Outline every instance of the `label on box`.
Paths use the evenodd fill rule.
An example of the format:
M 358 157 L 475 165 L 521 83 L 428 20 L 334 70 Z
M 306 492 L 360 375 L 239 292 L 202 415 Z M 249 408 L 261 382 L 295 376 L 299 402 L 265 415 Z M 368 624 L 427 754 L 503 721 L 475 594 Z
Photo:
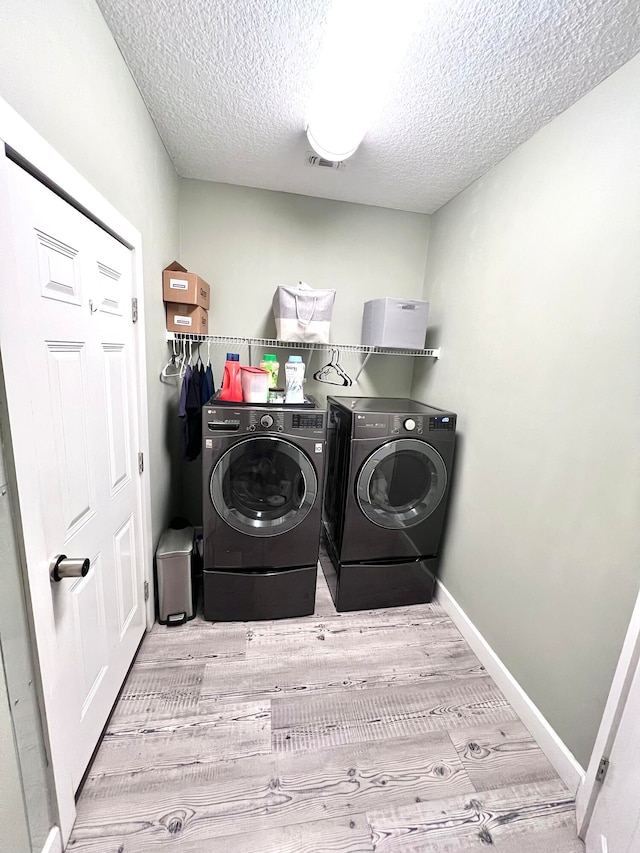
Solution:
M 187 326 L 192 326 L 192 317 L 187 317 L 175 315 L 173 321 L 176 325 Z
M 189 284 L 188 280 L 180 279 L 176 279 L 170 278 L 170 289 L 188 290 Z

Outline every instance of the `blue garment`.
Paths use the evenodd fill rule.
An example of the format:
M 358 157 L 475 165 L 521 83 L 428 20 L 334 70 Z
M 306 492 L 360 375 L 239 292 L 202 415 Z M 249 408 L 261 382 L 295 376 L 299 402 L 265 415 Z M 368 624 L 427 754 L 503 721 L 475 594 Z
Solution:
M 207 403 L 212 398 L 215 393 L 214 379 L 211 364 L 208 364 L 205 373 L 204 393 L 202 399 L 203 405 Z
M 201 399 L 201 386 L 200 373 L 198 369 L 194 370 L 188 365 L 184 376 L 179 405 L 179 415 L 183 422 L 183 448 L 184 458 L 188 461 L 194 461 L 200 455 L 202 436 Z

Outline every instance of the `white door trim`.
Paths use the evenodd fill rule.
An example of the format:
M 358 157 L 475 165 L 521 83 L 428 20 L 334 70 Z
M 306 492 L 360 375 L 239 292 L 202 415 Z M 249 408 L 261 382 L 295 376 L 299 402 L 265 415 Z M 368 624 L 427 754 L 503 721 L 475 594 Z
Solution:
M 577 793 L 576 803 L 578 834 L 580 838 L 584 839 L 595 805 L 601 784 L 596 782 L 596 775 L 601 758 L 609 758 L 627 700 L 633 679 L 640 661 L 640 593 L 637 598 L 617 665 L 594 747 L 584 779 Z
M 59 828 L 55 825 L 51 830 L 40 853 L 63 853 L 63 846 Z
M 584 771 L 564 742 L 508 669 L 454 598 L 442 583 L 437 581 L 437 599 L 460 631 L 478 657 L 488 673 L 494 680 L 522 721 L 531 733 L 571 793 L 575 795 L 584 778 Z
M 135 379 L 137 390 L 139 441 L 138 447 L 147 462 L 144 473 L 138 479 L 142 524 L 142 543 L 144 559 L 144 577 L 152 591 L 153 545 L 152 541 L 150 488 L 148 464 L 149 457 L 143 273 L 142 256 L 142 240 L 140 232 L 130 223 L 29 125 L 4 100 L 0 99 L 0 156 L 4 161 L 7 146 L 92 217 L 105 226 L 132 250 L 133 256 L 133 292 L 138 301 L 138 321 L 135 327 Z M 49 728 L 50 722 L 45 718 L 50 747 L 56 799 L 62 837 L 68 839 L 75 816 L 74 792 L 65 787 L 56 773 L 56 736 Z M 13 253 L 3 245 L 2 277 L 5 286 L 16 280 Z M 8 209 L 5 180 L 0 180 L 0 211 Z M 146 607 L 147 629 L 153 625 L 153 596 L 151 594 Z M 36 646 L 39 642 L 38 612 L 33 612 Z M 0 169 L 0 177 L 4 176 L 4 169 Z M 47 675 L 42 672 L 43 683 Z

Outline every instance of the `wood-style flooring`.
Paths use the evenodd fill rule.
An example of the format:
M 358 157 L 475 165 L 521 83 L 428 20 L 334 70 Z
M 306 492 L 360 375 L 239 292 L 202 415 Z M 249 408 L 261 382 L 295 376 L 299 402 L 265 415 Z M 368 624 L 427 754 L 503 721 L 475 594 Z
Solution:
M 576 837 L 574 802 L 552 767 L 439 604 L 337 615 L 320 570 L 315 615 L 297 619 L 249 623 L 206 623 L 200 617 L 177 629 L 156 625 L 143 642 L 79 798 L 76 825 L 67 849 L 76 853 L 148 853 L 165 850 L 180 853 L 423 853 L 457 853 L 495 849 L 501 853 L 582 853 L 584 847 Z

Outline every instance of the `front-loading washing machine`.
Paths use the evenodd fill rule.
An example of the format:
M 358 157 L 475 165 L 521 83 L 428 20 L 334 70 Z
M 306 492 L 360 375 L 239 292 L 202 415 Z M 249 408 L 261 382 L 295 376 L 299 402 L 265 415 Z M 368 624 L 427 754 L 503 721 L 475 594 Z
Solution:
M 403 398 L 328 397 L 327 466 L 323 515 L 324 541 L 329 561 L 323 555 L 321 563 L 338 611 L 405 605 L 432 601 L 451 479 L 456 429 L 456 414 Z
M 308 615 L 314 612 L 323 484 L 326 412 L 317 408 L 267 405 L 234 404 L 230 406 L 211 401 L 203 409 L 203 528 L 204 550 L 203 581 L 205 619 L 219 621 L 239 621 Z

